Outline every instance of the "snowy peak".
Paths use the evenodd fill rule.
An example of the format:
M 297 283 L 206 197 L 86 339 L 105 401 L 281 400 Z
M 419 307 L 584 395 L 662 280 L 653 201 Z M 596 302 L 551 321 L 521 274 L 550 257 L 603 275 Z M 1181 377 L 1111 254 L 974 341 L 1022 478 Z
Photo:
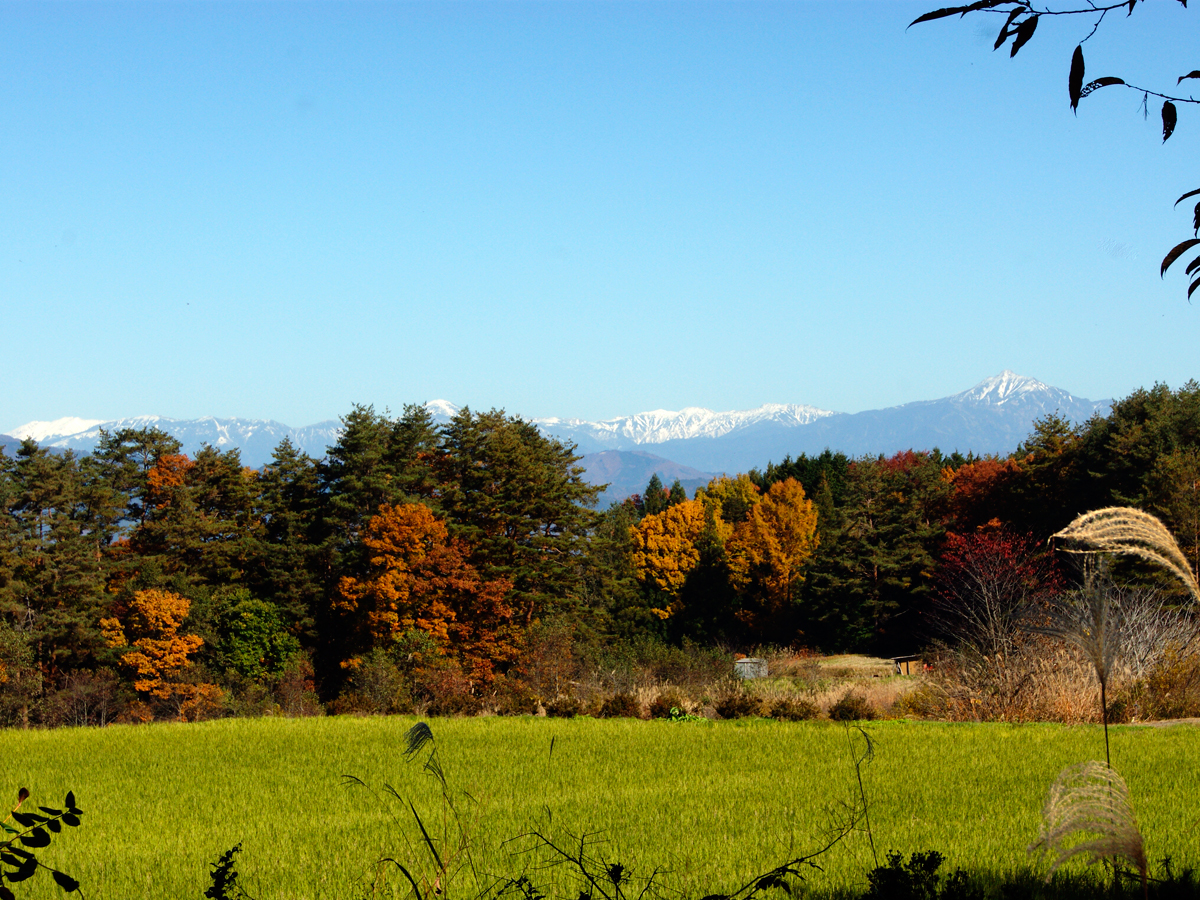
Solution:
M 1010 370 L 1004 370 L 1000 374 L 984 380 L 969 390 L 954 396 L 955 400 L 979 402 L 994 405 L 999 405 L 1011 400 L 1020 399 L 1032 394 L 1065 394 L 1035 379 L 1018 375 Z
M 439 399 L 426 402 L 423 407 L 428 411 L 435 421 L 448 421 L 459 413 L 460 407 L 448 401 Z
M 40 442 L 51 436 L 61 436 L 85 431 L 99 425 L 103 424 L 103 420 L 95 420 L 72 417 L 66 417 L 51 421 L 35 421 L 27 423 L 11 430 L 10 435 L 22 440 L 29 439 Z
M 585 437 L 602 444 L 618 447 L 700 438 L 714 438 L 761 423 L 772 423 L 784 428 L 803 425 L 835 413 L 809 406 L 792 404 L 767 404 L 752 410 L 717 412 L 705 408 L 689 407 L 676 411 L 659 409 L 597 422 L 574 419 L 545 418 L 532 420 L 543 432 L 577 441 Z

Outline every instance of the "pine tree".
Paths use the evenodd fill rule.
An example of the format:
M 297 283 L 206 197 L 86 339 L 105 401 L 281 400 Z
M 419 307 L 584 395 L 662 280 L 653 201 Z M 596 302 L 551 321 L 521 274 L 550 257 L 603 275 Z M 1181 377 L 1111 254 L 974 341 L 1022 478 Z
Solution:
M 471 547 L 472 561 L 486 580 L 505 579 L 513 584 L 512 604 L 522 626 L 528 626 L 534 618 L 577 607 L 580 598 L 581 576 L 578 564 L 596 515 L 591 510 L 600 489 L 586 483 L 574 447 L 542 435 L 534 425 L 496 410 L 477 414 L 464 407 L 443 429 L 438 458 L 440 504 L 453 533 Z

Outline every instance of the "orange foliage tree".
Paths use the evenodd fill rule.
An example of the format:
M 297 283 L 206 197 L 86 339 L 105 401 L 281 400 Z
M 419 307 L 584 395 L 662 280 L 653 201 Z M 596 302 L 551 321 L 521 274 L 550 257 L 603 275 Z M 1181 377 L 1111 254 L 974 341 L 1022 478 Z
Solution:
M 361 652 L 374 647 L 386 647 L 411 630 L 418 630 L 432 638 L 438 653 L 457 661 L 474 681 L 489 684 L 497 666 L 516 657 L 518 632 L 512 621 L 513 613 L 506 600 L 512 583 L 504 579 L 484 580 L 467 559 L 467 547 L 449 535 L 445 523 L 422 504 L 382 505 L 364 529 L 363 542 L 369 553 L 369 567 L 363 578 L 348 576 L 341 578 L 334 607 L 347 619 Z
M 172 592 L 155 589 L 147 589 L 135 592 L 122 620 L 117 618 L 101 619 L 101 629 L 111 647 L 130 647 L 121 657 L 122 665 L 131 673 L 135 690 L 150 697 L 176 701 L 176 711 L 180 718 L 190 718 L 197 710 L 218 700 L 221 692 L 215 685 L 184 681 L 191 659 L 204 643 L 199 636 L 178 633 L 190 610 L 190 600 Z
M 796 599 L 795 588 L 803 579 L 802 570 L 818 545 L 816 508 L 797 480 L 790 478 L 774 483 L 760 501 L 752 506 L 746 519 L 738 525 L 727 545 L 731 581 L 744 593 L 754 596 L 759 601 L 742 608 L 737 616 L 753 629 L 761 631 L 769 620 L 786 611 Z

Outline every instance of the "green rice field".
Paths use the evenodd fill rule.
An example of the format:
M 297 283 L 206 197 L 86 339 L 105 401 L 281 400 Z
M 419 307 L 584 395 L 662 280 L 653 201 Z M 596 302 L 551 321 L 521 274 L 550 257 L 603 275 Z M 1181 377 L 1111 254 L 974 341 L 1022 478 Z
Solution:
M 403 756 L 404 737 L 414 718 L 263 719 L 0 733 L 10 795 L 28 786 L 35 802 L 54 807 L 70 789 L 85 812 L 81 828 L 64 830 L 40 858 L 80 879 L 87 898 L 202 898 L 211 862 L 240 840 L 241 884 L 255 900 L 403 896 L 393 868 L 381 882 L 376 861 L 387 856 L 427 867 L 412 812 L 384 790 L 385 783 L 414 804 L 433 835 L 456 834 L 436 781 Z M 480 878 L 517 876 L 538 862 L 525 841 L 504 842 L 535 829 L 564 840 L 568 834 L 597 833 L 593 852 L 644 873 L 661 866 L 666 885 L 690 897 L 732 890 L 754 875 L 819 846 L 835 811 L 857 791 L 845 727 L 834 723 L 757 720 L 699 722 L 491 717 L 430 721 L 450 788 L 470 794 L 458 804 Z M 875 759 L 863 770 L 877 852 L 934 849 L 947 856 L 946 866 L 1001 872 L 1031 864 L 1025 848 L 1036 835 L 1045 791 L 1062 767 L 1104 754 L 1099 727 L 972 725 L 892 721 L 862 725 L 875 741 Z M 1166 728 L 1120 727 L 1112 732 L 1113 763 L 1129 785 L 1152 863 L 1170 855 L 1175 865 L 1200 865 L 1199 729 L 1182 724 Z M 853 834 L 829 853 L 809 883 L 824 888 L 862 883 L 872 859 L 865 834 Z M 562 868 L 529 870 L 534 882 L 552 896 L 577 896 L 578 889 Z M 44 871 L 17 894 L 24 898 L 63 896 Z M 477 880 L 464 870 L 446 887 L 445 896 L 474 897 Z M 378 791 L 342 783 L 349 773 Z

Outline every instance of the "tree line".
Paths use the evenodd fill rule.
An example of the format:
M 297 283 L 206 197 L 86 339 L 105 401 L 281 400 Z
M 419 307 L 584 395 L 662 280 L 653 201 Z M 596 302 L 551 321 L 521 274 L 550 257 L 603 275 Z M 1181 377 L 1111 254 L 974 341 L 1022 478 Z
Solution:
M 189 458 L 174 438 L 154 428 L 105 432 L 92 454 L 53 453 L 27 440 L 13 457 L 0 455 L 0 722 L 95 723 L 283 710 L 352 709 L 381 692 L 429 701 L 505 695 L 529 705 L 522 675 L 552 630 L 575 656 L 647 641 L 745 648 L 766 644 L 895 654 L 911 652 L 933 636 L 938 604 L 972 559 L 1021 554 L 1009 570 L 1045 573 L 1026 558 L 1045 554 L 1045 540 L 1080 512 L 1116 503 L 1140 507 L 1161 516 L 1195 564 L 1200 557 L 1200 385 L 1191 382 L 1175 392 L 1160 384 L 1116 402 L 1110 413 L 1076 426 L 1054 415 L 1039 419 L 1027 441 L 1005 458 L 918 451 L 855 459 L 830 450 L 715 479 L 693 495 L 653 478 L 644 492 L 600 512 L 574 450 L 505 412 L 464 410 L 440 427 L 423 407 L 409 405 L 397 416 L 356 405 L 324 458 L 311 459 L 285 440 L 260 471 L 242 466 L 238 451 L 206 447 Z

